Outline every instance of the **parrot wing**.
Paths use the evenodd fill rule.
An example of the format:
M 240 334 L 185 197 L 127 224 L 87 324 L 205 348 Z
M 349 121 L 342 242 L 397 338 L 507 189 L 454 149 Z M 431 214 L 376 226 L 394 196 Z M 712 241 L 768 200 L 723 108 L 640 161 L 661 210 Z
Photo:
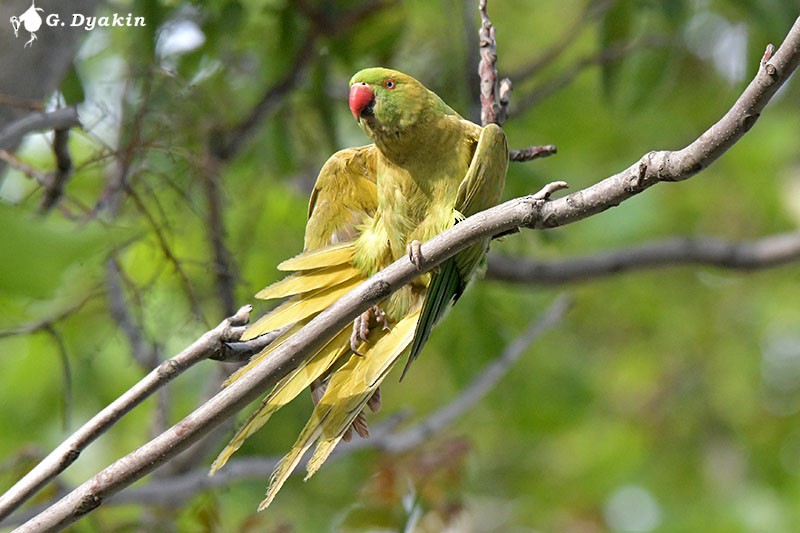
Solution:
M 279 264 L 279 270 L 296 272 L 258 292 L 256 297 L 262 299 L 292 297 L 252 324 L 243 335 L 242 340 L 247 340 L 288 325 L 289 329 L 226 380 L 226 386 L 240 378 L 271 354 L 313 317 L 366 278 L 363 273 L 351 264 L 354 254 L 354 239 L 367 219 L 374 215 L 377 204 L 375 166 L 376 150 L 374 145 L 342 150 L 331 156 L 320 171 L 310 198 L 305 238 L 305 252 Z M 350 349 L 348 327 L 338 333 L 305 362 L 282 379 L 237 432 L 212 465 L 210 475 L 220 469 L 239 448 L 245 440 L 263 426 L 273 413 L 292 400 L 315 381 L 325 376 Z
M 304 245 L 305 250 L 313 250 L 329 245 L 353 240 L 357 237 L 367 217 L 373 216 L 377 208 L 376 165 L 377 150 L 374 144 L 341 150 L 330 157 L 321 169 L 310 198 Z
M 469 168 L 459 187 L 454 208 L 454 217 L 455 221 L 472 215 L 495 205 L 499 202 L 504 186 L 508 162 L 508 152 L 505 134 L 499 126 L 491 124 L 482 129 Z M 428 339 L 432 329 L 453 302 L 459 298 L 471 277 L 482 262 L 490 242 L 486 240 L 473 245 L 444 262 L 433 275 L 426 293 L 408 360 L 400 379 L 402 379 Z

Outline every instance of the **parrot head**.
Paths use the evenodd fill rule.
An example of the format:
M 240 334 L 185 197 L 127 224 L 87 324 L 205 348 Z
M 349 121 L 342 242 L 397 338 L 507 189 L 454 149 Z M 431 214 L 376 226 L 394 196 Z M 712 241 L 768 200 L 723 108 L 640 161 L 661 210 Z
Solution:
M 422 84 L 412 77 L 394 70 L 378 67 L 361 70 L 350 79 L 349 107 L 355 118 L 371 137 L 383 134 L 396 134 L 403 130 L 420 122 L 427 113 L 454 113 L 437 95 L 425 88 Z

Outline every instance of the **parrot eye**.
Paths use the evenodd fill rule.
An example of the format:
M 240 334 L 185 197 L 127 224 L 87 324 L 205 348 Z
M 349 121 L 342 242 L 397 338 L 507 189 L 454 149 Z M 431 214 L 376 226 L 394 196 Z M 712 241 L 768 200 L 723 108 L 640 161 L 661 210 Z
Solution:
M 390 78 L 390 79 L 385 80 L 384 85 L 385 88 L 391 90 L 395 88 L 396 84 L 394 80 Z

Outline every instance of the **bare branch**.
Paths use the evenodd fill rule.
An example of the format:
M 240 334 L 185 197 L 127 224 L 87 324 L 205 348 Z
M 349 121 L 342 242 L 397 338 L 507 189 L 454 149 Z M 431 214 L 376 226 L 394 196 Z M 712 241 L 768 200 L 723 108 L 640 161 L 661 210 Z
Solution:
M 747 242 L 730 241 L 708 237 L 674 238 L 582 257 L 550 261 L 537 261 L 494 255 L 489 258 L 487 278 L 507 282 L 528 284 L 551 285 L 584 281 L 631 271 L 694 264 L 749 271 L 764 269 L 800 261 L 800 233 L 785 233 Z
M 526 162 L 541 158 L 548 157 L 557 153 L 557 147 L 554 145 L 546 145 L 542 146 L 532 146 L 524 149 L 516 150 L 511 150 L 509 153 L 509 160 L 516 162 Z
M 589 23 L 594 19 L 601 17 L 613 3 L 611 0 L 589 1 L 577 18 L 564 30 L 559 38 L 547 48 L 508 76 L 519 83 L 537 75 L 546 67 L 554 62 L 580 38 L 584 31 L 590 27 Z
M 659 182 L 681 181 L 690 178 L 707 167 L 729 149 L 754 125 L 763 109 L 772 97 L 796 69 L 800 60 L 800 17 L 793 25 L 784 41 L 768 62 L 762 63 L 757 74 L 728 112 L 715 124 L 693 142 L 681 150 L 673 151 L 653 151 L 643 156 L 640 160 L 621 172 L 583 190 L 545 205 L 542 213 L 543 219 L 535 221 L 536 227 L 548 228 L 567 224 L 593 215 L 615 206 Z
M 501 355 L 481 370 L 471 384 L 452 401 L 429 416 L 423 421 L 399 433 L 391 434 L 376 445 L 382 449 L 395 453 L 407 450 L 419 445 L 432 435 L 442 430 L 480 401 L 501 379 L 534 341 L 547 330 L 551 328 L 561 320 L 571 304 L 569 298 L 561 296 L 539 317 L 534 320 L 515 340 L 508 344 Z
M 233 316 L 221 322 L 218 326 L 204 334 L 197 341 L 177 355 L 161 364 L 130 389 L 101 411 L 63 442 L 31 471 L 0 497 L 0 519 L 6 517 L 51 480 L 76 460 L 84 448 L 112 426 L 123 416 L 149 396 L 196 363 L 205 359 L 221 350 L 224 342 L 238 340 L 244 330 L 244 324 L 248 321 L 252 306 L 244 306 Z
M 497 52 L 495 34 L 495 29 L 488 15 L 487 4 L 488 0 L 479 0 L 479 7 L 481 22 L 481 27 L 479 31 L 480 62 L 478 67 L 480 80 L 481 124 L 485 126 L 491 123 L 501 125 L 505 122 L 508 113 L 507 109 L 511 88 L 511 82 L 506 78 L 497 82 L 498 75 L 496 67 L 497 57 Z
M 608 47 L 596 53 L 582 58 L 576 61 L 558 76 L 546 82 L 542 83 L 527 91 L 522 93 L 519 98 L 515 100 L 514 113 L 520 115 L 554 93 L 570 84 L 573 80 L 589 67 L 611 64 L 641 50 L 670 46 L 672 42 L 663 38 L 648 38 L 633 42 L 614 45 Z M 518 84 L 519 80 L 514 78 Z
M 111 257 L 106 264 L 106 284 L 110 312 L 117 325 L 127 338 L 133 359 L 144 369 L 148 371 L 156 367 L 159 357 L 157 346 L 145 339 L 140 325 L 136 323 L 128 310 L 122 285 L 122 275 L 116 258 Z
M 604 211 L 662 181 L 681 181 L 694 175 L 714 161 L 748 131 L 765 105 L 796 68 L 800 58 L 800 18 L 798 18 L 784 42 L 771 59 L 760 68 L 758 74 L 729 112 L 715 125 L 689 146 L 676 152 L 652 152 L 624 171 L 582 191 L 551 201 L 541 200 L 537 195 L 515 199 L 470 217 L 421 246 L 421 271 L 425 272 L 479 240 L 521 227 L 548 228 L 571 223 Z M 63 528 L 99 506 L 108 498 L 161 465 L 202 437 L 206 432 L 262 394 L 334 335 L 346 327 L 365 309 L 376 304 L 421 274 L 416 265 L 402 258 L 354 289 L 313 319 L 249 372 L 158 437 L 104 469 L 33 519 L 20 527 L 20 532 Z
M 369 439 L 352 441 L 339 446 L 331 460 L 338 460 L 362 449 L 378 449 L 393 453 L 399 453 L 414 448 L 447 427 L 455 420 L 467 412 L 491 390 L 519 359 L 531 344 L 543 333 L 557 324 L 563 317 L 571 303 L 567 297 L 561 296 L 552 303 L 544 313 L 533 321 L 528 328 L 507 346 L 498 357 L 476 373 L 476 378 L 448 404 L 427 416 L 419 422 L 401 432 L 395 431 L 399 423 L 408 417 L 402 413 L 390 417 L 373 428 Z M 230 461 L 223 470 L 209 477 L 206 469 L 166 477 L 152 481 L 144 486 L 132 488 L 110 499 L 108 505 L 115 505 L 135 503 L 179 505 L 199 492 L 208 488 L 229 486 L 234 481 L 268 478 L 281 457 L 247 457 Z M 43 511 L 46 506 L 35 511 Z M 22 521 L 20 516 L 15 523 Z M 32 518 L 34 513 L 26 517 Z
M 19 119 L 6 126 L 0 133 L 0 149 L 13 149 L 21 140 L 24 135 L 34 131 L 68 129 L 68 128 L 81 126 L 77 111 L 75 107 L 67 107 L 48 112 L 34 112 Z
M 40 212 L 46 212 L 56 205 L 63 195 L 64 188 L 72 173 L 73 167 L 71 155 L 68 148 L 69 134 L 70 130 L 67 128 L 54 129 L 53 146 L 53 152 L 55 157 L 56 169 L 45 188 L 44 193 L 39 208 Z

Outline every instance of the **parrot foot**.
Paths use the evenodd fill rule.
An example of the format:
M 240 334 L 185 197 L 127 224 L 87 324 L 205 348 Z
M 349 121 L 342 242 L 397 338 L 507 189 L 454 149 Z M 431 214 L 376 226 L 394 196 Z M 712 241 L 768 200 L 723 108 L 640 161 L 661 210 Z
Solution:
M 353 431 L 364 439 L 369 438 L 369 430 L 366 417 L 365 410 L 361 410 L 358 414 L 350 426 L 345 432 L 342 437 L 345 442 L 349 442 L 352 438 Z M 373 394 L 367 402 L 367 406 L 373 414 L 380 409 L 381 403 L 381 397 L 380 388 L 377 388 Z
M 354 430 L 360 436 L 365 439 L 369 437 L 369 430 L 364 409 L 359 413 L 347 429 L 342 436 L 342 440 L 349 442 L 352 438 Z M 311 389 L 312 400 L 315 406 L 319 403 L 328 385 L 328 379 L 319 379 L 312 382 Z M 374 413 L 378 412 L 381 406 L 381 391 L 379 386 L 369 399 L 366 404 L 370 411 Z
M 382 330 L 389 330 L 388 321 L 385 313 L 376 305 L 374 305 L 356 318 L 353 324 L 353 329 L 350 338 L 350 345 L 352 352 L 360 356 L 364 355 L 358 352 L 358 348 L 362 341 L 367 342 L 368 337 L 370 330 L 370 319 L 374 316 L 376 322 L 382 326 Z
M 421 262 L 423 257 L 421 253 L 421 242 L 415 239 L 407 245 L 407 252 L 409 259 L 416 267 L 418 271 L 421 271 Z

